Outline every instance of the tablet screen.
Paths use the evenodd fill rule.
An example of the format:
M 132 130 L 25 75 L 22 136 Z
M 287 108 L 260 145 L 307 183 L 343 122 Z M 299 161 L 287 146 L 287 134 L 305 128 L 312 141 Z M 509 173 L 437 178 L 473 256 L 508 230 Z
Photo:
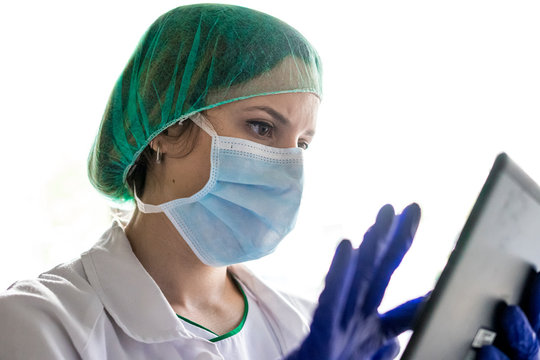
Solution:
M 497 159 L 463 229 L 449 260 L 439 279 L 414 328 L 413 334 L 401 359 L 424 359 L 459 360 L 476 358 L 474 348 L 491 343 L 497 335 L 494 320 L 495 311 L 502 300 L 509 304 L 518 304 L 526 283 L 540 266 L 540 189 L 521 169 L 510 160 L 506 154 L 501 154 Z

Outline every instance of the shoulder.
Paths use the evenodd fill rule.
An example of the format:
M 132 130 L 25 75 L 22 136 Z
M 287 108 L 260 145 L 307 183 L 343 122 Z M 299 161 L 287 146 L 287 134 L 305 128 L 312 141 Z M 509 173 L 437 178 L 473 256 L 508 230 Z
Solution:
M 15 283 L 6 291 L 0 294 L 0 347 L 2 353 L 10 353 L 15 359 L 30 358 L 39 358 L 43 359 L 56 358 L 73 358 L 84 346 L 95 323 L 103 311 L 101 303 L 87 280 L 80 259 L 72 262 L 58 266 L 42 274 L 36 279 L 20 281 Z

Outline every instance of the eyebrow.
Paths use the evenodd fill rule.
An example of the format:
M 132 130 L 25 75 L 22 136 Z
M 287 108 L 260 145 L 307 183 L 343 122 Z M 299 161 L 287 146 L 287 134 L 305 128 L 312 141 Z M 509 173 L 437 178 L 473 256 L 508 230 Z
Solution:
M 271 116 L 276 120 L 282 124 L 286 126 L 290 126 L 291 124 L 290 120 L 274 109 L 270 107 L 266 106 L 254 106 L 244 109 L 247 110 L 261 110 L 265 112 Z M 314 136 L 315 133 L 314 130 L 308 130 L 307 132 L 306 130 L 306 135 L 310 136 Z

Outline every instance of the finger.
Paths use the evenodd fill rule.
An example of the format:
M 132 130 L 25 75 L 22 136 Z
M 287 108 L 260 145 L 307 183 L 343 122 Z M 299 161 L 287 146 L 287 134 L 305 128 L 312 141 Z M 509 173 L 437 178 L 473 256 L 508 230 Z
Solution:
M 385 205 L 379 211 L 374 225 L 367 231 L 361 244 L 356 252 L 357 256 L 355 267 L 355 271 L 341 321 L 341 327 L 346 328 L 348 322 L 353 316 L 356 307 L 359 302 L 361 303 L 363 297 L 367 291 L 369 284 L 375 273 L 377 258 L 380 258 L 380 253 L 385 249 L 384 238 L 380 234 L 385 234 L 391 226 L 394 215 L 394 211 L 391 205 Z
M 481 348 L 478 350 L 476 359 L 479 360 L 510 360 L 509 358 L 498 349 L 494 346 L 490 345 L 491 346 L 485 346 Z
M 422 296 L 407 302 L 385 313 L 380 316 L 381 328 L 386 337 L 389 338 L 395 337 L 405 331 L 412 329 L 413 323 L 426 299 L 426 297 Z
M 501 324 L 512 358 L 519 359 L 535 359 L 539 352 L 540 348 L 536 334 L 531 327 L 527 318 L 521 309 L 517 306 L 507 306 L 503 311 L 501 319 Z
M 328 323 L 337 319 L 343 308 L 353 275 L 354 267 L 354 254 L 351 243 L 347 240 L 343 240 L 337 247 L 334 257 L 325 281 L 325 287 L 319 298 L 319 304 L 314 315 L 314 323 L 317 318 L 321 321 Z
M 411 245 L 419 223 L 421 213 L 420 208 L 417 204 L 413 203 L 405 208 L 403 212 L 399 217 L 395 228 L 388 235 L 390 243 L 378 268 L 375 276 L 371 282 L 370 290 L 366 296 L 362 309 L 362 313 L 366 315 L 370 314 L 376 310 L 380 304 L 387 286 L 393 273 L 400 263 Z
M 387 360 L 394 359 L 399 353 L 400 348 L 398 340 L 396 338 L 392 338 L 381 348 L 371 357 L 371 360 Z M 357 359 L 359 358 L 354 358 Z
M 525 312 L 532 328 L 537 335 L 540 335 L 540 273 L 537 273 L 531 285 L 528 290 L 529 295 L 525 302 L 524 309 Z

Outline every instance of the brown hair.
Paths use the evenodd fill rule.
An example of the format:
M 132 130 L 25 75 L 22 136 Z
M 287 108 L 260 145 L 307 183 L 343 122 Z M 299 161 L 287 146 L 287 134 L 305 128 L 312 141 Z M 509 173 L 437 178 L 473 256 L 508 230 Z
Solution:
M 176 124 L 166 129 L 157 136 L 163 135 L 169 141 L 180 147 L 178 152 L 167 157 L 178 158 L 185 157 L 191 153 L 195 146 L 197 137 L 200 129 L 189 119 L 187 119 L 180 124 Z M 138 197 L 142 197 L 144 192 L 147 174 L 148 170 L 152 168 L 156 161 L 156 152 L 149 143 L 140 155 L 128 173 L 126 178 L 128 187 L 133 195 L 136 187 Z M 174 126 L 178 132 L 172 132 Z

